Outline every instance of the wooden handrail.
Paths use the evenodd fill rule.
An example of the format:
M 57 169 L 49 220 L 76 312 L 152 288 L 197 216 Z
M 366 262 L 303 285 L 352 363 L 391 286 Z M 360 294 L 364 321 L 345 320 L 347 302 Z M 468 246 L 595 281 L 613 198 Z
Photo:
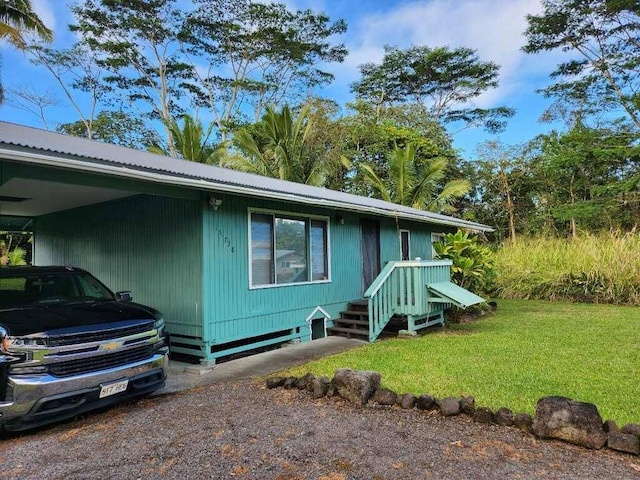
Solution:
M 395 314 L 411 315 L 417 317 L 428 314 L 431 308 L 427 291 L 426 285 L 435 281 L 449 281 L 452 262 L 448 260 L 428 261 L 394 261 L 387 263 L 381 272 L 364 294 L 368 301 L 369 323 L 369 340 L 374 341 Z
M 441 266 L 452 266 L 452 260 L 431 260 L 427 261 L 417 260 L 412 261 L 389 261 L 378 276 L 365 292 L 363 297 L 368 298 L 376 294 L 391 274 L 396 268 L 403 267 Z

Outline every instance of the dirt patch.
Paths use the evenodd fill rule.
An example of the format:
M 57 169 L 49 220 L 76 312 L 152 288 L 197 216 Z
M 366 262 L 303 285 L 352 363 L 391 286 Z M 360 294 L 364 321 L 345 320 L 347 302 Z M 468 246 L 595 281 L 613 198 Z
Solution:
M 446 418 L 417 411 L 386 407 L 357 408 L 338 398 L 313 400 L 308 393 L 295 390 L 265 390 L 260 382 L 243 381 L 219 384 L 176 395 L 145 400 L 36 432 L 0 441 L 0 478 L 19 479 L 66 478 L 97 478 L 128 479 L 132 478 L 297 479 L 402 479 L 441 478 L 491 479 L 498 478 L 600 479 L 605 478 L 632 479 L 640 476 L 640 458 L 608 451 L 592 451 L 557 442 L 540 441 L 513 428 L 479 425 L 462 416 Z

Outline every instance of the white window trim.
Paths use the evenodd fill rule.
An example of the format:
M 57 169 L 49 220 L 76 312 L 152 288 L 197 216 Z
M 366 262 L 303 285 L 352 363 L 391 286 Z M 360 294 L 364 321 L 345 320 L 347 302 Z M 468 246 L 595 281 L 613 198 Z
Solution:
M 332 283 L 330 230 L 331 226 L 330 217 L 321 215 L 307 214 L 302 213 L 259 208 L 248 208 L 248 212 L 247 216 L 248 222 L 248 242 L 247 247 L 249 277 L 248 278 L 249 290 L 258 290 L 263 289 L 317 284 Z M 258 213 L 276 216 L 285 216 L 293 219 L 308 220 L 321 220 L 326 222 L 327 230 L 326 240 L 327 258 L 327 279 L 321 280 L 280 284 L 252 285 L 252 268 L 251 247 L 252 243 L 251 230 L 251 217 L 253 213 Z M 308 261 L 310 266 L 312 261 L 312 253 L 310 250 Z
M 437 253 L 433 247 L 434 242 L 442 241 L 444 240 L 445 234 L 444 232 L 432 232 L 431 235 L 431 258 L 432 260 L 436 258 L 437 257 Z
M 408 259 L 406 260 L 411 260 L 412 256 L 411 255 L 411 234 L 410 230 L 406 229 L 401 229 L 399 230 L 400 236 L 400 251 L 402 256 L 402 234 L 406 232 L 408 237 Z

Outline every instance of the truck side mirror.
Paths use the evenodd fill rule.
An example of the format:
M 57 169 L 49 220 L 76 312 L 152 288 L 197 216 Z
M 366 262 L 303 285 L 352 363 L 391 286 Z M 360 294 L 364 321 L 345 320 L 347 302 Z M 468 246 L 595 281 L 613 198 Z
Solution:
M 116 296 L 117 301 L 128 302 L 132 302 L 133 298 L 131 291 L 122 291 L 120 292 L 116 292 L 115 296 Z

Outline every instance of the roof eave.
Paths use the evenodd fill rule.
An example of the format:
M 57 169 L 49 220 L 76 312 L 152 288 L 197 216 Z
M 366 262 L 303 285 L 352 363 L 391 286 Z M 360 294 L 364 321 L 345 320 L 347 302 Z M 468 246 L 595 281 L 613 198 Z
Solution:
M 238 185 L 210 180 L 206 180 L 171 174 L 160 173 L 142 169 L 136 169 L 118 165 L 111 165 L 104 161 L 88 161 L 84 159 L 69 158 L 69 155 L 47 153 L 26 147 L 7 148 L 0 146 L 0 156 L 5 159 L 41 165 L 115 176 L 152 182 L 167 185 L 174 185 L 201 190 L 255 196 L 323 207 L 415 221 L 468 229 L 477 231 L 488 232 L 495 231 L 491 227 L 473 222 L 451 218 L 440 218 L 436 215 L 416 214 L 390 209 L 324 199 L 320 197 L 302 195 Z

